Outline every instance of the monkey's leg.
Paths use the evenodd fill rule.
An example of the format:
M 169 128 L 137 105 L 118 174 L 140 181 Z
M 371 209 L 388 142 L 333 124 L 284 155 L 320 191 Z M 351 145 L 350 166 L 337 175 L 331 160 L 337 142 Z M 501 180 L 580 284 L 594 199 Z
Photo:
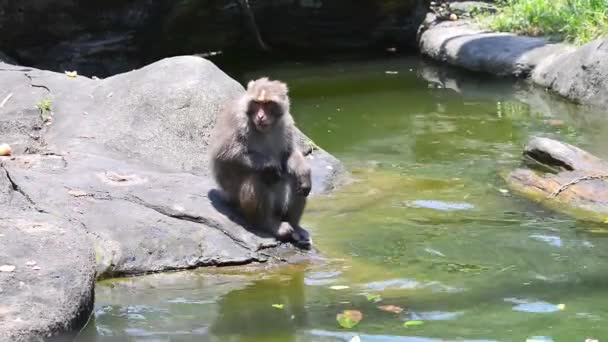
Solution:
M 252 175 L 244 180 L 241 186 L 239 201 L 240 207 L 248 223 L 252 224 L 255 228 L 264 230 L 283 241 L 286 234 L 281 228 L 281 221 L 275 210 L 276 194 L 273 188 L 263 183 L 261 178 L 256 175 Z
M 301 227 L 300 222 L 302 216 L 307 202 L 307 197 L 301 194 L 297 193 L 296 188 L 297 179 L 294 177 L 289 177 L 291 178 L 287 185 L 287 196 L 284 197 L 286 208 L 284 218 L 289 224 L 289 226 L 293 228 L 292 238 L 300 247 L 310 248 L 312 245 L 312 240 L 308 231 Z

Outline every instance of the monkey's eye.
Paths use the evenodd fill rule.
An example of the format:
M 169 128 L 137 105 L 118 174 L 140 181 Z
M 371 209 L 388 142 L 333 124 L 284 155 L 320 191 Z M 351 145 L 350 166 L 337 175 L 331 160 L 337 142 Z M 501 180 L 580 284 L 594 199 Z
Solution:
M 270 102 L 267 106 L 267 111 L 271 116 L 275 117 L 279 117 L 283 115 L 283 113 L 282 109 L 278 103 L 274 102 Z
M 256 114 L 262 106 L 260 103 L 253 101 L 252 100 L 249 104 L 247 111 L 247 115 L 250 116 L 252 116 Z

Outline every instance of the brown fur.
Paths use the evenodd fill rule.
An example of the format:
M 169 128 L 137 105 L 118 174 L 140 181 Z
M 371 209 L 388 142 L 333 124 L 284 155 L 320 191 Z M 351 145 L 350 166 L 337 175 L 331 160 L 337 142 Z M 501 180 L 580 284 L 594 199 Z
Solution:
M 247 221 L 255 227 L 269 232 L 281 240 L 293 239 L 297 242 L 310 245 L 309 235 L 300 225 L 300 219 L 303 213 L 311 186 L 311 172 L 308 163 L 295 144 L 295 128 L 293 119 L 290 113 L 290 104 L 287 85 L 282 82 L 261 78 L 254 81 L 249 82 L 246 93 L 234 101 L 230 102 L 224 111 L 220 114 L 212 135 L 210 150 L 213 174 L 217 183 L 224 193 L 227 200 L 240 209 Z M 255 108 L 256 113 L 262 110 L 261 116 L 268 120 L 269 125 L 263 129 L 259 127 L 251 108 Z M 270 113 L 264 112 L 267 104 L 271 104 L 276 111 Z

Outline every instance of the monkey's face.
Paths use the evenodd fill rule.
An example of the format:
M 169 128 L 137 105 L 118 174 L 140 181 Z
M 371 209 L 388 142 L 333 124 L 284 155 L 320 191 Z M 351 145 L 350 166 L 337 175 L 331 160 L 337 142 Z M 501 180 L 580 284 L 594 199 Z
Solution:
M 250 120 L 253 124 L 256 129 L 260 132 L 265 133 L 269 132 L 273 127 L 281 118 L 283 114 L 281 107 L 277 103 L 273 101 L 250 101 L 249 106 L 247 113 Z

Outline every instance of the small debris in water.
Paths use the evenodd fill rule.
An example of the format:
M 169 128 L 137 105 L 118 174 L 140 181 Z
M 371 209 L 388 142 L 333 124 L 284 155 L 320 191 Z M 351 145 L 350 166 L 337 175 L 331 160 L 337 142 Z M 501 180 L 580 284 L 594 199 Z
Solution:
M 273 304 L 272 307 L 278 309 L 282 309 L 284 308 L 284 304 Z
M 553 342 L 553 339 L 549 337 L 543 336 L 534 336 L 526 339 L 526 342 Z
M 8 272 L 6 273 L 13 272 L 15 270 L 16 266 L 12 265 L 3 265 L 1 266 L 0 267 L 0 272 Z
M 397 71 L 385 71 L 386 74 L 394 75 L 400 73 Z
M 34 270 L 39 270 L 42 268 L 39 266 L 35 266 L 31 268 Z
M 350 288 L 349 286 L 341 285 L 333 285 L 335 286 L 331 286 L 330 289 L 335 290 L 342 290 Z
M 361 312 L 357 310 L 345 310 L 341 313 L 339 313 L 336 317 L 337 322 L 338 320 L 339 325 L 343 327 L 344 328 L 352 328 L 354 327 L 362 320 L 363 316 Z
M 476 207 L 468 203 L 460 202 L 447 202 L 436 200 L 416 200 L 409 202 L 405 203 L 406 206 L 413 208 L 419 208 L 432 209 L 444 211 L 463 210 L 470 210 Z
M 415 320 L 410 320 L 412 321 L 407 321 L 402 325 L 407 328 L 417 326 L 423 325 L 424 323 L 423 321 Z
M 368 301 L 373 302 L 378 302 L 382 301 L 382 299 L 380 295 L 376 294 L 366 294 L 366 297 Z
M 550 126 L 555 126 L 553 127 L 562 126 L 566 123 L 562 120 L 549 120 L 548 122 Z
M 445 257 L 445 254 L 437 250 L 428 247 L 423 250 L 431 254 L 443 257 Z
M 27 264 L 25 265 L 30 266 L 35 266 L 37 264 L 36 261 L 29 261 L 25 263 Z
M 398 314 L 404 311 L 404 309 L 398 306 L 394 305 L 381 305 L 383 306 L 378 306 L 378 310 L 379 309 L 383 311 L 394 313 Z

